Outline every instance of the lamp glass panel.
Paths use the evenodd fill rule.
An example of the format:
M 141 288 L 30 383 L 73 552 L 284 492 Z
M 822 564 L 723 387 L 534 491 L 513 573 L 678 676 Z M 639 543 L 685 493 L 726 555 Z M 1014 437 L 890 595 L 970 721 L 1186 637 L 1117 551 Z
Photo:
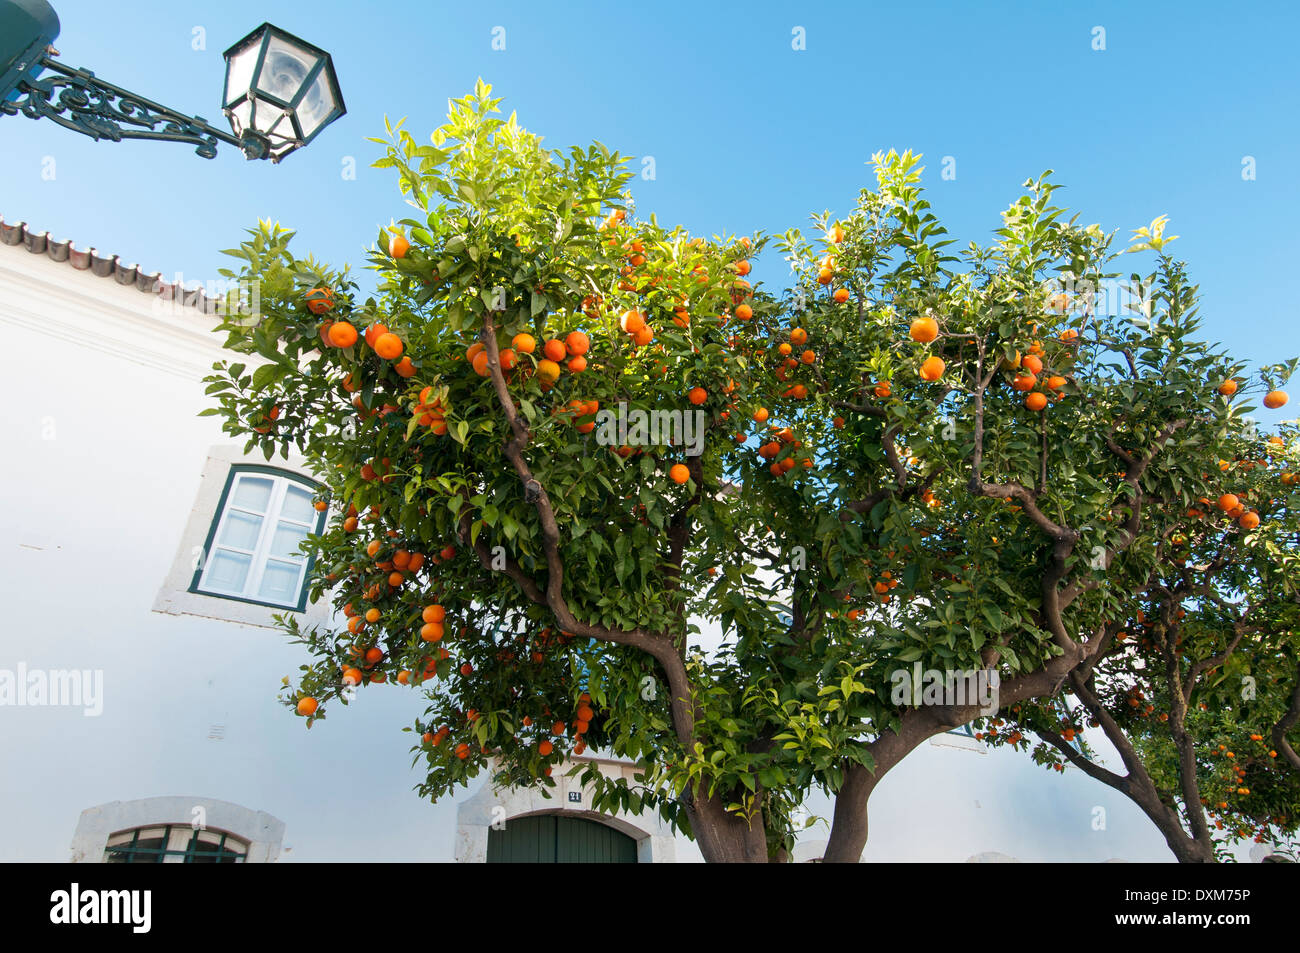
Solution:
M 254 68 L 256 64 L 261 45 L 259 38 L 249 43 L 229 58 L 227 66 L 226 101 L 223 105 L 228 107 L 242 95 L 248 91 L 251 85 Z
M 320 56 L 280 36 L 272 35 L 269 41 L 266 56 L 257 80 L 257 86 L 259 90 L 286 103 L 292 102 L 311 71 L 319 60 Z
M 296 109 L 297 115 L 304 139 L 309 138 L 331 117 L 337 107 L 337 102 L 327 75 L 329 69 L 322 69 Z

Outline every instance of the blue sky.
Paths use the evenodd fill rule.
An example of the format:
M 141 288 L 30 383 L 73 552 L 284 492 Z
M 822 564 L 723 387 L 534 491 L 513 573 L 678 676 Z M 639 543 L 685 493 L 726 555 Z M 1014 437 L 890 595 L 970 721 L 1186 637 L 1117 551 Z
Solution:
M 218 106 L 224 48 L 266 19 L 333 52 L 349 112 L 314 143 L 279 166 L 247 162 L 229 148 L 209 162 L 180 144 L 95 143 L 45 121 L 0 117 L 0 214 L 166 273 L 205 281 L 223 265 L 218 249 L 232 246 L 260 216 L 299 230 L 298 248 L 336 263 L 357 262 L 379 226 L 405 213 L 389 172 L 369 169 L 384 116 L 404 117 L 420 136 L 443 119 L 447 97 L 464 94 L 481 75 L 529 127 L 558 147 L 598 139 L 627 155 L 654 157 L 656 178 L 633 183 L 639 210 L 705 234 L 784 229 L 823 209 L 845 212 L 870 178 L 869 155 L 888 147 L 924 152 L 930 198 L 955 238 L 984 240 L 1024 179 L 1054 168 L 1060 201 L 1127 239 L 1130 230 L 1164 213 L 1203 292 L 1208 335 L 1256 363 L 1300 353 L 1294 301 L 1280 288 L 1298 253 L 1293 224 L 1300 215 L 1300 89 L 1291 49 L 1300 18 L 1292 4 L 960 2 L 687 4 L 503 3 L 184 2 L 59 0 L 61 58 L 121 85 L 224 126 Z M 756 275 L 778 283 L 786 272 L 771 253 Z M 955 158 L 955 180 L 938 176 L 944 155 Z M 492 49 L 494 26 L 505 28 L 505 50 Z M 1245 156 L 1255 159 L 1256 180 L 1242 180 Z M 792 50 L 794 28 L 803 27 L 807 49 Z M 1105 51 L 1093 50 L 1094 27 L 1105 28 Z M 356 159 L 356 180 L 341 175 L 347 156 Z M 195 49 L 195 28 L 203 29 L 206 49 Z

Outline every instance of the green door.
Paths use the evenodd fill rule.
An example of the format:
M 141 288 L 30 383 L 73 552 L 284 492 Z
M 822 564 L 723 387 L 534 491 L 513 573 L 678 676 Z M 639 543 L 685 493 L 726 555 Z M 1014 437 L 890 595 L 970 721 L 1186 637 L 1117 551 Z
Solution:
M 636 842 L 630 837 L 606 825 L 580 818 L 552 814 L 528 816 L 507 821 L 503 830 L 490 829 L 487 854 L 488 863 L 637 863 Z

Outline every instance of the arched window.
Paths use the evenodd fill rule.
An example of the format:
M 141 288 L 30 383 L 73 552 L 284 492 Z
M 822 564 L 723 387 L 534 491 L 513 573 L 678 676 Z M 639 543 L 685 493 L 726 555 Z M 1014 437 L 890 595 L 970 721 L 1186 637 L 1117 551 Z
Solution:
M 154 827 L 137 828 L 111 834 L 106 844 L 103 859 L 105 863 L 242 863 L 246 861 L 249 843 L 227 832 L 176 825 L 165 825 Z
M 322 532 L 326 513 L 313 507 L 319 491 L 316 484 L 292 472 L 254 465 L 232 465 L 190 585 L 189 592 L 302 611 L 306 605 L 311 560 L 298 549 L 309 534 Z

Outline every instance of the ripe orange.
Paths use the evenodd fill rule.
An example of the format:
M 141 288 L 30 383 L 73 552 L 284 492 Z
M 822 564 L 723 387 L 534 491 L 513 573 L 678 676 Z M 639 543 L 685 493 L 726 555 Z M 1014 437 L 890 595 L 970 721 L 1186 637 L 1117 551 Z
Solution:
M 462 760 L 467 759 L 470 753 L 470 749 L 469 745 L 465 743 L 461 743 L 456 747 L 455 752 L 457 757 Z
M 829 238 L 832 243 L 837 244 L 842 243 L 845 237 L 844 231 L 840 225 L 837 224 L 832 226 L 829 233 Z
M 1237 380 L 1229 379 L 1219 385 L 1217 389 L 1219 394 L 1226 396 L 1231 396 L 1236 393 L 1238 386 Z
M 314 714 L 318 708 L 318 701 L 313 697 L 309 696 L 305 696 L 298 701 L 296 708 L 298 714 L 304 716 L 310 716 Z
M 1256 528 L 1260 525 L 1260 517 L 1255 511 L 1247 511 L 1239 517 L 1238 522 L 1241 527 L 1248 530 L 1252 530 Z
M 873 392 L 878 399 L 888 399 L 891 395 L 891 389 L 890 384 L 887 380 L 876 385 Z
M 752 316 L 753 313 L 750 305 L 746 303 L 742 303 L 735 308 L 735 315 L 738 320 L 745 321 L 749 320 Z
M 503 370 L 511 370 L 517 365 L 518 361 L 517 355 L 515 350 L 511 348 L 507 348 L 499 351 L 499 363 Z
M 630 335 L 634 335 L 646 327 L 646 323 L 644 314 L 635 310 L 628 310 L 621 315 L 620 324 L 623 331 Z
M 847 288 L 842 287 L 835 290 L 833 294 L 833 299 L 838 303 L 843 303 L 849 300 L 850 294 Z
M 796 327 L 790 331 L 789 337 L 792 345 L 801 345 L 806 343 L 808 336 L 806 331 L 800 327 Z
M 537 363 L 537 374 L 541 381 L 548 384 L 552 384 L 559 378 L 561 371 L 559 365 L 555 362 L 549 359 L 543 359 Z
M 409 241 L 403 235 L 394 235 L 390 237 L 389 246 L 389 253 L 392 258 L 397 259 L 401 259 L 405 257 L 410 247 Z
M 515 351 L 524 354 L 530 354 L 534 353 L 536 346 L 536 340 L 532 335 L 522 332 L 515 335 L 511 343 Z
M 1227 512 L 1237 508 L 1240 504 L 1239 498 L 1234 494 L 1226 493 L 1221 496 L 1217 502 L 1217 505 L 1222 511 Z
M 366 650 L 364 657 L 367 665 L 373 665 L 380 661 L 383 657 L 383 650 L 375 646 L 373 646 Z
M 928 381 L 933 381 L 937 380 L 942 376 L 946 369 L 946 365 L 944 361 L 937 356 L 931 356 L 921 364 L 919 372 L 921 379 Z
M 329 289 L 317 287 L 310 290 L 305 297 L 308 308 L 313 314 L 319 315 L 329 312 L 334 306 L 333 292 Z
M 1036 378 L 1031 374 L 1020 373 L 1014 378 L 1012 383 L 1013 389 L 1022 392 L 1030 391 L 1037 383 Z
M 581 373 L 585 371 L 588 365 L 586 358 L 580 354 L 571 358 L 568 362 L 567 366 L 571 373 Z
M 557 339 L 551 339 L 546 342 L 543 348 L 544 356 L 549 360 L 557 363 L 566 359 L 567 353 L 564 343 Z
M 833 270 L 829 267 L 823 267 L 819 269 L 817 279 L 819 284 L 826 285 L 832 281 L 834 274 Z
M 1059 390 L 1064 387 L 1067 382 L 1065 377 L 1055 375 L 1048 378 L 1047 385 L 1051 390 Z
M 488 355 L 485 349 L 475 355 L 472 362 L 472 366 L 475 373 L 482 377 L 487 377 L 490 373 L 488 365 Z
M 590 343 L 588 336 L 584 333 L 580 331 L 574 331 L 566 336 L 564 344 L 566 350 L 570 355 L 579 356 L 586 354 L 589 349 Z
M 738 261 L 737 261 L 735 266 L 736 274 L 743 277 L 750 273 L 751 269 L 751 263 L 747 260 L 743 259 Z
M 366 611 L 365 616 L 366 621 L 372 623 L 378 622 L 381 616 L 379 609 L 372 607 Z
M 403 344 L 398 336 L 390 332 L 385 332 L 376 338 L 373 348 L 378 356 L 387 360 L 394 360 L 402 354 Z
M 1043 370 L 1043 364 L 1040 358 L 1035 355 L 1031 354 L 1025 356 L 1022 361 L 1022 367 L 1032 375 L 1038 375 Z
M 1026 407 L 1035 412 L 1042 411 L 1047 405 L 1048 401 L 1046 396 L 1038 391 L 1027 395 L 1025 402 Z
M 670 469 L 669 474 L 670 478 L 675 482 L 679 484 L 684 484 L 689 480 L 690 476 L 689 469 L 683 464 L 678 463 L 673 465 Z
M 910 327 L 910 335 L 913 340 L 922 343 L 928 343 L 933 341 L 938 337 L 939 329 L 937 322 L 934 318 L 927 316 L 921 316 L 912 321 Z
M 760 407 L 753 413 L 753 420 L 758 423 L 761 424 L 765 423 L 769 417 L 769 413 L 766 408 Z
M 543 740 L 538 746 L 539 754 L 544 757 L 549 756 L 553 750 L 553 746 L 551 742 L 547 740 Z
M 816 359 L 815 351 L 809 350 L 805 350 L 801 356 L 802 363 L 809 365 L 815 363 Z
M 697 386 L 691 389 L 688 393 L 688 399 L 694 405 L 702 405 L 707 399 L 708 395 L 705 389 Z
M 329 332 L 330 344 L 340 348 L 347 348 L 352 346 L 356 343 L 358 336 L 356 329 L 353 325 L 345 321 L 333 323 Z
M 1288 401 L 1289 397 L 1287 393 L 1281 390 L 1272 390 L 1264 397 L 1263 402 L 1265 406 L 1271 409 L 1276 409 L 1285 405 Z
M 432 604 L 425 607 L 422 611 L 422 618 L 425 623 L 440 623 L 444 621 L 445 617 L 445 610 L 440 604 Z
M 405 356 L 393 367 L 399 376 L 407 380 L 416 373 L 416 369 L 409 356 Z

